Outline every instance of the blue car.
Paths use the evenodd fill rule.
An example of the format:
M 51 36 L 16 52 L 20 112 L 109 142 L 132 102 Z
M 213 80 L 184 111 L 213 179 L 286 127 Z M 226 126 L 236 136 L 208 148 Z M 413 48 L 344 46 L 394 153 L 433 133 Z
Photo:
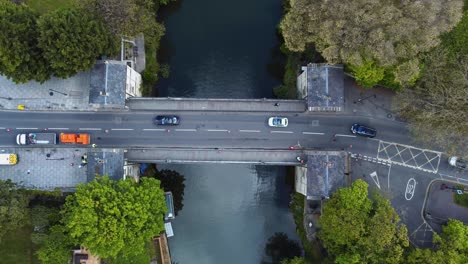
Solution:
M 366 137 L 373 138 L 376 136 L 376 130 L 372 128 L 361 125 L 356 123 L 351 126 L 351 132 L 354 134 Z
M 177 125 L 180 123 L 180 119 L 178 116 L 172 115 L 163 115 L 159 116 L 156 116 L 155 120 L 154 120 L 156 125 Z

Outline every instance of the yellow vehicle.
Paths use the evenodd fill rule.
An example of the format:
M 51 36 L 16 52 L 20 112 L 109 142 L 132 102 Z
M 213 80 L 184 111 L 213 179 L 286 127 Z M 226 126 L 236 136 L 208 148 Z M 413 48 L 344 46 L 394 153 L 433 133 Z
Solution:
M 17 164 L 18 160 L 17 154 L 7 154 L 4 153 L 0 154 L 0 165 L 13 165 Z

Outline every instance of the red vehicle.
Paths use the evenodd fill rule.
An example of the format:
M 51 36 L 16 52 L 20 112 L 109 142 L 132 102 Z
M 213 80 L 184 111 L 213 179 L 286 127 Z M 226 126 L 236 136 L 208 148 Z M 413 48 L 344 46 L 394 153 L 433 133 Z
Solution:
M 60 136 L 60 142 L 64 144 L 81 144 L 86 145 L 90 144 L 90 135 L 88 134 L 78 134 L 72 133 L 68 134 L 64 133 L 61 133 Z

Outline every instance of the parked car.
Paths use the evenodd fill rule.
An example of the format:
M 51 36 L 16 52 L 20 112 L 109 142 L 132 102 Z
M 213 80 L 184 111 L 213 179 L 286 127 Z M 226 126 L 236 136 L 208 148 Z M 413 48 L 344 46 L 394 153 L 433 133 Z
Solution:
M 467 170 L 468 168 L 468 162 L 456 156 L 453 156 L 449 158 L 449 163 L 450 165 L 459 169 Z
M 351 127 L 351 132 L 354 134 L 366 137 L 373 138 L 376 136 L 376 130 L 373 128 L 367 127 L 363 125 L 355 123 Z
M 287 127 L 288 125 L 288 119 L 285 117 L 270 117 L 268 120 L 268 125 L 271 127 Z
M 177 125 L 180 123 L 180 119 L 178 116 L 172 115 L 159 115 L 161 116 L 156 116 L 155 120 L 154 120 L 156 125 Z

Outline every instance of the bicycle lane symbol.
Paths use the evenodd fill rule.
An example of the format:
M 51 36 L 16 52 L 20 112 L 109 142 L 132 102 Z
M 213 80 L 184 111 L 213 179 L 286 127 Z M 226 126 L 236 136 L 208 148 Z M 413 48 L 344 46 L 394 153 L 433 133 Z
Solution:
M 416 182 L 414 178 L 410 178 L 407 183 L 405 194 L 405 199 L 409 201 L 410 200 L 413 198 L 416 185 Z

